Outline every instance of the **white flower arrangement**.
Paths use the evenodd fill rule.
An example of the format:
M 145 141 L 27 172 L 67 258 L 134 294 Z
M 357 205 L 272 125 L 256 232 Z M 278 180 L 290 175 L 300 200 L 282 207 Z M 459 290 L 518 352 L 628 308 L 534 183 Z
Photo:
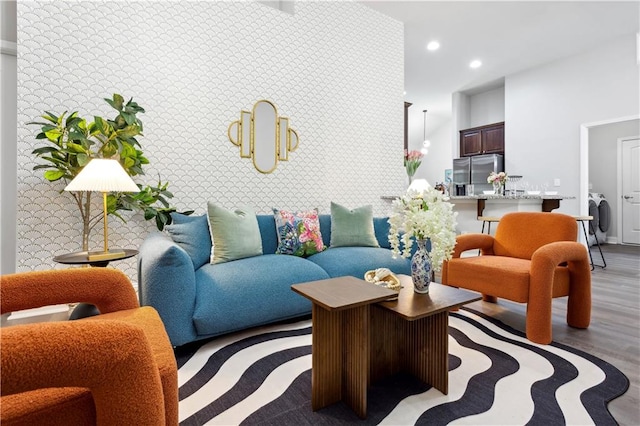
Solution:
M 406 194 L 392 202 L 392 211 L 388 220 L 390 225 L 389 240 L 394 257 L 401 256 L 407 258 L 411 255 L 411 250 L 413 243 L 412 237 L 419 239 L 430 239 L 431 243 L 430 257 L 435 271 L 440 271 L 443 261 L 451 259 L 456 240 L 455 232 L 457 212 L 453 212 L 453 205 L 448 201 L 449 197 L 428 186 L 424 190 L 408 189 Z M 403 251 L 400 250 L 400 241 L 403 245 Z

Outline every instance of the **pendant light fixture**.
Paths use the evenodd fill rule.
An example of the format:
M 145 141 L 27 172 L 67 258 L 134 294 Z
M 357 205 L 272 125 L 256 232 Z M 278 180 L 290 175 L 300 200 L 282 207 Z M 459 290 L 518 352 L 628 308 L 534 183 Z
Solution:
M 424 125 L 423 142 L 421 150 L 421 152 L 424 156 L 428 153 L 428 149 L 430 146 L 430 142 L 426 137 L 426 117 L 427 109 L 423 110 L 424 116 Z

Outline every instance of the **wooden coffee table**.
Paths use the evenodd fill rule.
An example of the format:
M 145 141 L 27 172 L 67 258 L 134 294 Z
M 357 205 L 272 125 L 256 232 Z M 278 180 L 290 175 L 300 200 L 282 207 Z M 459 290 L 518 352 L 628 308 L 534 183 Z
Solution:
M 415 294 L 410 276 L 399 276 L 404 287 L 399 294 L 353 277 L 344 277 L 293 285 L 291 289 L 312 301 L 312 410 L 316 410 L 342 400 L 353 409 L 359 417 L 365 418 L 367 410 L 367 387 L 369 383 L 400 371 L 407 371 L 446 394 L 448 390 L 448 310 L 482 298 L 479 294 L 433 283 L 428 294 Z M 383 301 L 397 295 L 398 299 L 394 301 Z
M 448 314 L 450 310 L 480 299 L 480 294 L 432 282 L 428 294 L 418 294 L 414 292 L 411 277 L 399 275 L 402 287 L 398 300 L 379 303 L 371 307 L 370 340 L 370 381 L 374 382 L 384 377 L 403 371 L 412 374 L 440 391 L 444 394 L 448 394 Z
M 369 372 L 370 304 L 395 296 L 397 292 L 376 286 L 354 277 L 341 277 L 337 278 L 292 285 L 292 290 L 312 301 L 312 407 L 314 411 L 342 400 L 353 409 L 359 417 L 365 418 L 367 409 L 367 389 Z

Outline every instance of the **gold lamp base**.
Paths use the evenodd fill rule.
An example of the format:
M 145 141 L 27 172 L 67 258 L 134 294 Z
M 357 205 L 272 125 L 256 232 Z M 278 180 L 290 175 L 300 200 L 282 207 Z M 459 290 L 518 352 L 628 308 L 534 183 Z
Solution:
M 125 256 L 125 251 L 100 251 L 96 252 L 88 252 L 88 261 L 103 261 L 117 259 Z

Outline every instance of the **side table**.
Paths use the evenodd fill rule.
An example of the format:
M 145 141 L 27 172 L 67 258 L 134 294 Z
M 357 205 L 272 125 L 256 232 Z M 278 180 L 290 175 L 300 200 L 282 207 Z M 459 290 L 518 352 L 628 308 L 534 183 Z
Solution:
M 134 256 L 138 254 L 138 251 L 133 249 L 113 249 L 113 251 L 121 251 L 125 253 L 122 256 L 112 259 L 100 261 L 91 261 L 88 259 L 89 251 L 83 251 L 64 254 L 56 256 L 52 259 L 57 263 L 73 265 L 89 265 L 93 267 L 106 267 L 110 261 L 119 260 L 123 260 Z M 83 303 L 79 303 L 74 309 L 68 319 L 73 320 L 83 318 L 100 314 L 99 310 L 94 305 Z
M 370 364 L 369 353 L 370 337 L 369 333 L 370 305 L 397 295 L 395 291 L 373 285 L 355 277 L 348 276 L 292 285 L 291 289 L 312 302 L 312 410 L 317 410 L 341 400 L 351 407 L 360 418 L 365 418 L 367 411 L 367 389 Z

